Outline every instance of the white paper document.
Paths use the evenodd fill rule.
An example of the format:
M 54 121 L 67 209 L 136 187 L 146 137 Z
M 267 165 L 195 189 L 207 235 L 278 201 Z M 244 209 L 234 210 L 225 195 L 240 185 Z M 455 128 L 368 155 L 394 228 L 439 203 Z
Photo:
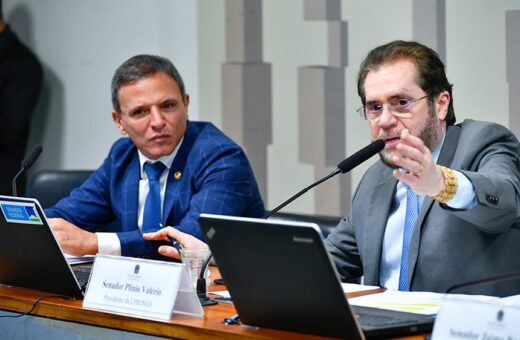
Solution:
M 513 295 L 515 296 L 511 296 L 503 298 L 500 299 L 500 302 L 507 305 L 519 306 L 520 308 L 520 295 Z
M 87 263 L 91 263 L 94 261 L 95 257 L 95 255 L 77 256 L 72 255 L 65 253 L 64 254 L 67 261 L 70 265 L 80 264 Z
M 357 284 L 349 283 L 341 283 L 342 288 L 344 293 L 351 293 L 365 291 L 369 291 L 371 290 L 382 289 L 378 286 L 373 286 Z
M 446 294 L 426 292 L 414 292 L 392 291 L 389 290 L 382 293 L 366 295 L 349 299 L 349 303 L 353 305 L 362 306 L 385 309 L 421 314 L 428 315 L 433 315 L 437 314 L 443 298 Z M 496 299 L 496 297 L 476 295 L 463 295 L 466 297 L 474 301 L 488 301 Z
M 212 294 L 225 298 L 231 298 L 230 294 L 228 290 L 220 290 L 222 291 L 217 291 L 207 292 L 211 294 Z

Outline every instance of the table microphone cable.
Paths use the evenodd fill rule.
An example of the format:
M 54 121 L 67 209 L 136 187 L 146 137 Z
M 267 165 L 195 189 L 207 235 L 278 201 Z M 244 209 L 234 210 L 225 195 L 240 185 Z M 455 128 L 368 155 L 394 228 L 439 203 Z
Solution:
M 38 303 L 43 300 L 52 299 L 56 298 L 57 299 L 63 299 L 67 300 L 71 299 L 70 297 L 61 295 L 51 295 L 49 296 L 44 296 L 39 298 L 35 300 L 30 310 L 29 310 L 25 312 L 19 313 L 15 315 L 0 315 L 0 318 L 11 318 L 20 317 L 31 314 L 35 309 Z M 13 311 L 9 311 L 7 312 L 11 312 Z M 15 313 L 17 312 L 12 312 Z

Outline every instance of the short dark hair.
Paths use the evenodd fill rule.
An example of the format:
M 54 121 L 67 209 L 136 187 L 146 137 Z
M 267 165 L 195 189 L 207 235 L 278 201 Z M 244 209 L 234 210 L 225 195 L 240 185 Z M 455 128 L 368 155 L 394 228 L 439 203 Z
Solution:
M 119 114 L 121 109 L 118 95 L 119 89 L 123 86 L 137 82 L 139 80 L 157 73 L 164 73 L 170 76 L 178 85 L 183 99 L 185 99 L 185 88 L 183 80 L 180 74 L 171 61 L 161 56 L 149 55 L 136 55 L 126 61 L 120 66 L 116 70 L 111 83 L 111 96 L 113 108 Z
M 433 103 L 433 98 L 438 94 L 447 90 L 450 96 L 450 101 L 446 118 L 447 125 L 453 125 L 456 120 L 453 105 L 452 85 L 448 81 L 445 72 L 445 68 L 443 63 L 436 52 L 430 48 L 415 41 L 407 41 L 397 40 L 377 47 L 370 51 L 365 59 L 361 64 L 357 81 L 358 93 L 364 106 L 366 103 L 365 91 L 364 87 L 366 78 L 369 72 L 384 64 L 390 63 L 402 59 L 408 59 L 415 63 L 418 72 L 416 82 L 429 96 L 429 101 L 431 106 Z

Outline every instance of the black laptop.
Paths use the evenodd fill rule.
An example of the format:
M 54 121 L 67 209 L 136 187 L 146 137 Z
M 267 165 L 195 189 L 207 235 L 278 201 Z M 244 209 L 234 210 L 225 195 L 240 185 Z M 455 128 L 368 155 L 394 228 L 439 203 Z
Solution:
M 82 299 L 84 289 L 88 281 L 89 268 L 83 266 L 75 268 L 79 274 L 74 274 L 51 230 L 41 207 L 36 199 L 0 196 L 0 284 L 36 289 Z M 82 276 L 78 279 L 76 275 Z
M 376 338 L 408 335 L 432 331 L 434 318 L 430 316 L 364 307 L 350 306 L 343 292 L 337 272 L 324 245 L 318 225 L 307 223 L 280 221 L 201 214 L 199 219 L 202 230 L 229 291 L 242 323 L 249 325 L 326 336 L 353 339 Z

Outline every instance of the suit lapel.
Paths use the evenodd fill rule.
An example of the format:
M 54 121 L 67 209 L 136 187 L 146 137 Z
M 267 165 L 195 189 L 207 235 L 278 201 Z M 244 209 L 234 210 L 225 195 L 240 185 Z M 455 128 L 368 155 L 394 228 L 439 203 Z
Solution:
M 140 169 L 139 158 L 137 152 L 136 152 L 130 163 L 128 167 L 128 171 L 124 171 L 123 190 L 124 194 L 122 200 L 123 198 L 124 203 L 123 207 L 124 211 L 123 218 L 123 228 L 128 225 L 128 228 L 132 228 L 137 227 L 138 209 L 138 195 L 140 175 Z
M 372 254 L 363 258 L 366 280 L 366 282 L 370 282 L 375 284 L 379 284 L 379 272 L 383 241 L 386 224 L 392 207 L 392 203 L 394 199 L 397 181 L 392 175 L 392 169 L 382 165 L 384 167 L 381 171 L 381 175 L 378 181 L 374 183 L 373 189 L 369 190 L 372 196 L 368 199 L 371 203 L 367 210 L 371 212 L 368 216 L 366 226 L 367 230 L 364 234 L 365 239 L 364 243 L 366 250 L 365 254 Z
M 409 254 L 409 279 L 412 279 L 415 268 L 417 262 L 420 242 L 420 237 L 427 216 L 432 207 L 435 200 L 429 196 L 425 196 L 413 233 L 410 243 Z M 448 126 L 447 128 L 445 140 L 438 158 L 437 164 L 445 166 L 449 166 L 451 163 L 455 154 L 456 148 L 460 134 L 460 129 L 455 126 Z
M 194 125 L 188 122 L 188 128 L 178 152 L 169 171 L 164 200 L 162 222 L 164 226 L 168 225 L 169 217 L 173 213 L 174 203 L 180 198 L 179 189 L 181 184 L 188 180 L 190 176 L 185 176 L 187 161 L 189 154 L 196 139 L 198 132 Z

